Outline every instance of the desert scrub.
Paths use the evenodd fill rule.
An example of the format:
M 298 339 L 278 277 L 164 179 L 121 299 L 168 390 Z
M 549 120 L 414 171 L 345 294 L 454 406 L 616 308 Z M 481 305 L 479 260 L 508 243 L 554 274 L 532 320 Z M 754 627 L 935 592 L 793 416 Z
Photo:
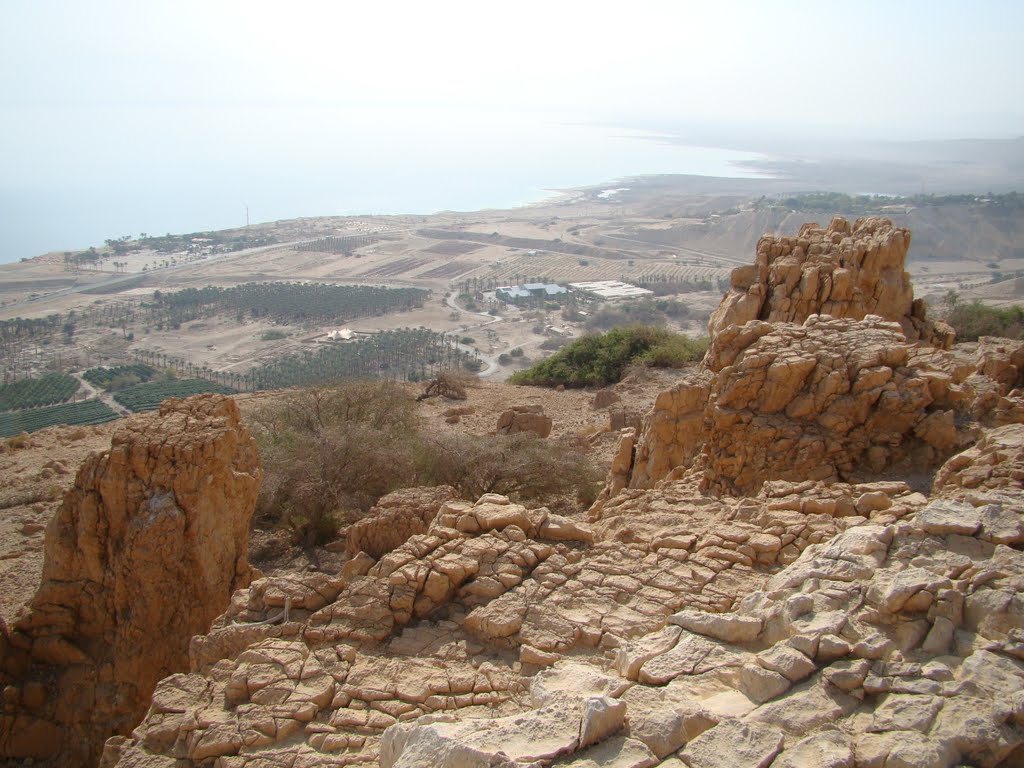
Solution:
M 651 326 L 630 326 L 580 338 L 567 345 L 550 357 L 510 377 L 510 383 L 550 386 L 563 385 L 569 387 L 603 386 L 620 381 L 629 366 L 638 364 L 659 367 L 679 368 L 702 357 L 707 349 L 707 338 L 691 339 L 687 336 Z
M 380 497 L 399 488 L 447 484 L 455 486 L 465 498 L 474 499 L 490 490 L 538 505 L 586 505 L 592 500 L 602 475 L 576 447 L 527 435 L 485 436 L 434 434 L 422 425 L 415 397 L 395 383 L 358 381 L 327 388 L 312 388 L 284 395 L 254 412 L 248 423 L 258 442 L 265 468 L 257 506 L 258 523 L 287 529 L 296 543 L 309 546 L 333 539 L 340 528 L 361 518 Z
M 946 320 L 956 331 L 957 342 L 976 341 L 983 336 L 996 336 L 1017 339 L 1024 337 L 1024 307 L 1017 305 L 1006 307 L 992 307 L 984 305 L 978 299 L 968 302 L 963 301 L 955 291 L 950 291 L 945 298 Z

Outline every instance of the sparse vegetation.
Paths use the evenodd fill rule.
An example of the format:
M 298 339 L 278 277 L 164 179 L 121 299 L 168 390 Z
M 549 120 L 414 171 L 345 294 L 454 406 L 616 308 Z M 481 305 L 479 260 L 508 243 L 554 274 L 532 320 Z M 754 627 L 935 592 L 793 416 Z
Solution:
M 570 495 L 579 505 L 588 506 L 596 499 L 597 488 L 603 477 L 582 453 L 526 433 L 484 436 L 440 434 L 425 439 L 421 460 L 423 464 L 422 480 L 429 485 L 449 484 L 457 488 L 465 498 L 474 499 L 485 493 L 496 493 L 554 505 L 558 496 Z
M 467 397 L 465 381 L 453 374 L 443 374 L 428 382 L 423 392 L 417 398 L 418 402 L 436 396 L 440 396 L 446 399 L 455 400 L 465 400 Z
M 248 315 L 281 323 L 314 322 L 331 322 L 339 319 L 378 315 L 422 306 L 430 291 L 413 288 L 388 288 L 360 285 L 351 286 L 316 283 L 275 283 L 247 283 L 229 288 L 208 286 L 201 289 L 189 288 L 172 292 L 155 291 L 150 306 L 151 322 L 170 325 L 221 312 Z
M 763 196 L 753 204 L 755 208 L 784 208 L 792 210 L 813 211 L 831 214 L 838 212 L 858 215 L 884 213 L 883 207 L 895 205 L 904 205 L 916 207 L 931 207 L 973 205 L 983 205 L 1013 211 L 1024 208 L 1024 194 L 1013 192 L 1002 194 L 977 195 L 973 194 L 935 195 L 922 194 L 906 196 L 866 195 L 851 195 L 834 192 L 814 192 L 783 198 L 771 198 Z
M 667 299 L 643 299 L 641 300 L 602 305 L 595 309 L 587 319 L 585 326 L 589 331 L 602 331 L 617 327 L 631 325 L 652 325 L 662 326 L 673 320 L 682 320 L 688 318 L 690 314 L 689 307 L 682 301 Z
M 648 326 L 631 326 L 612 330 L 603 334 L 588 335 L 574 341 L 555 354 L 526 370 L 518 372 L 508 379 L 511 383 L 550 386 L 563 385 L 569 387 L 602 386 L 619 381 L 628 367 L 635 364 L 678 368 L 701 358 L 707 347 L 706 339 L 694 339 L 659 328 Z
M 97 367 L 89 369 L 82 374 L 83 378 L 91 384 L 109 391 L 116 391 L 140 383 L 148 381 L 156 375 L 156 370 L 150 366 L 139 363 L 109 367 Z
M 946 320 L 956 330 L 958 342 L 976 341 L 983 336 L 999 336 L 1014 339 L 1024 338 L 1024 307 L 1018 305 L 1002 308 L 986 306 L 978 300 L 963 302 L 955 291 L 950 291 L 945 298 Z
M 416 399 L 398 384 L 357 381 L 330 388 L 311 388 L 281 398 L 255 412 L 250 423 L 260 446 L 265 472 L 257 509 L 261 521 L 288 529 L 297 543 L 311 545 L 331 538 L 340 526 L 359 519 L 381 496 L 397 488 L 450 483 L 469 499 L 491 491 L 542 504 L 555 504 L 566 496 L 588 502 L 601 476 L 583 454 L 565 445 L 523 434 L 481 437 L 428 433 L 420 428 Z
M 308 386 L 345 379 L 360 379 L 423 380 L 436 377 L 440 373 L 472 368 L 476 361 L 474 356 L 459 348 L 457 337 L 420 328 L 386 331 L 352 343 L 322 346 L 315 351 L 282 356 L 251 370 L 244 378 L 249 389 L 271 389 L 292 386 Z

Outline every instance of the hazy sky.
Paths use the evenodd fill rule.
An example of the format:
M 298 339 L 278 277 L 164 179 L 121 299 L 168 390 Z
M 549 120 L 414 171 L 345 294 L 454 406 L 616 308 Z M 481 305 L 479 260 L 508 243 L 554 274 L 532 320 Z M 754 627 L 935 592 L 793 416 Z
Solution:
M 352 108 L 370 105 L 559 110 L 618 120 L 709 120 L 882 135 L 948 137 L 1024 133 L 1024 4 L 1018 0 L 834 1 L 623 1 L 399 2 L 216 0 L 0 0 L 0 117 L 13 122 L 28 104 L 66 108 L 63 130 L 74 130 L 75 108 L 82 105 L 292 105 L 314 102 Z
M 0 0 L 0 230 L 0 261 L 85 245 L 128 232 L 192 231 L 236 225 L 244 204 L 253 206 L 256 220 L 337 213 L 426 212 L 449 206 L 510 205 L 527 190 L 590 183 L 636 173 L 700 172 L 662 153 L 658 161 L 638 146 L 589 149 L 567 132 L 547 135 L 543 125 L 589 123 L 673 133 L 698 144 L 766 152 L 807 151 L 795 138 L 1007 138 L 1024 135 L 1024 2 L 1017 0 L 847 2 L 768 0 L 490 1 L 207 0 Z M 399 198 L 393 193 L 431 187 L 447 195 Z M 506 196 L 475 191 L 488 180 L 505 185 Z

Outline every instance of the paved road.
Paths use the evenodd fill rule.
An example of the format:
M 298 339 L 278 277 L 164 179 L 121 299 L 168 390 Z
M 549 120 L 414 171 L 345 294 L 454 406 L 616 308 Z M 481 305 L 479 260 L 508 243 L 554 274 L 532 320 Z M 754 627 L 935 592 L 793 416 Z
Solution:
M 485 327 L 502 321 L 501 316 L 493 316 L 487 313 L 471 311 L 458 305 L 455 300 L 454 293 L 447 293 L 444 300 L 448 307 L 459 312 L 485 318 L 487 322 L 474 325 L 461 326 L 455 330 L 455 333 L 461 334 L 467 331 Z M 478 378 L 487 378 L 499 372 L 502 367 L 494 356 L 484 354 L 474 347 L 460 343 L 459 347 L 465 351 L 478 353 L 486 367 L 478 373 Z

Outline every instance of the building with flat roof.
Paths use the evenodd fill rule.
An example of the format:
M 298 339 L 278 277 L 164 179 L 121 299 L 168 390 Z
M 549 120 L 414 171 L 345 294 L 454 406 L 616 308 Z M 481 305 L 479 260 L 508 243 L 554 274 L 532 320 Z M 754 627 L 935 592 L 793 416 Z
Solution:
M 526 299 L 552 297 L 567 294 L 568 290 L 564 287 L 556 284 L 534 283 L 527 283 L 522 285 L 497 287 L 495 291 L 495 296 L 499 300 L 513 303 L 517 301 Z
M 594 298 L 607 299 L 635 298 L 649 296 L 653 296 L 653 292 L 624 282 L 607 280 L 609 281 L 594 281 L 570 283 L 569 288 L 576 292 L 585 294 Z

